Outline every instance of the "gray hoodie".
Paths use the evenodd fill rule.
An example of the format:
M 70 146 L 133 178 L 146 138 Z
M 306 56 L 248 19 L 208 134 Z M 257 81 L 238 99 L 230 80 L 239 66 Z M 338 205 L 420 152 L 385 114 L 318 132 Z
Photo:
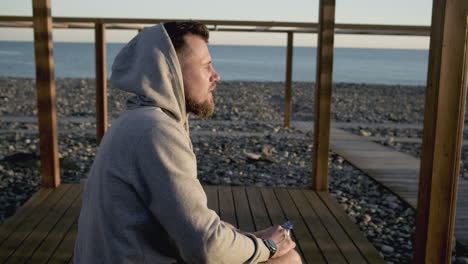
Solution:
M 127 109 L 112 125 L 103 138 L 91 169 L 84 191 L 74 255 L 74 263 L 255 263 L 268 260 L 269 252 L 261 240 L 250 234 L 239 233 L 225 225 L 214 211 L 207 208 L 207 198 L 197 177 L 196 159 L 189 135 L 181 69 L 174 49 L 164 28 L 162 24 L 143 30 L 120 51 L 113 64 L 111 81 L 114 87 L 137 94 L 128 101 Z

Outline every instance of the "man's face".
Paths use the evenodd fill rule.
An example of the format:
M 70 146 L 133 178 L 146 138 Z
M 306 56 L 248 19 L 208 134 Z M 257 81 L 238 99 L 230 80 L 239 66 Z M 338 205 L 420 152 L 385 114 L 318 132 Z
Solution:
M 215 70 L 211 63 L 211 57 L 206 42 L 199 36 L 191 34 L 184 35 L 185 46 L 180 53 L 178 51 L 178 57 L 182 72 L 186 101 L 187 111 L 195 114 L 201 117 L 209 117 L 214 111 L 214 102 L 212 92 L 216 86 L 216 82 L 220 80 L 220 76 Z

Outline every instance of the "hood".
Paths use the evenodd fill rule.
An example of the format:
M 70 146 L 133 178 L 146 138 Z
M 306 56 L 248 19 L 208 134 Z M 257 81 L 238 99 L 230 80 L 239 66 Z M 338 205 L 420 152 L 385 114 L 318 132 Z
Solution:
M 145 29 L 132 39 L 119 53 L 116 57 L 112 66 L 111 82 L 114 87 L 137 95 L 128 100 L 127 105 L 128 110 L 146 106 L 151 106 L 158 107 L 178 121 L 186 125 L 187 121 L 187 116 L 185 106 L 185 99 L 182 75 L 177 55 L 169 37 L 162 23 L 161 24 L 151 27 Z

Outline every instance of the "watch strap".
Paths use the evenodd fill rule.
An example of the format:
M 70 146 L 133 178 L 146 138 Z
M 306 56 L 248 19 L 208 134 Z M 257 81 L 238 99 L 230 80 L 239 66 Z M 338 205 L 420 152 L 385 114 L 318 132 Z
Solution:
M 269 258 L 272 258 L 276 252 L 277 250 L 276 244 L 271 240 L 269 239 L 262 239 L 262 240 L 267 248 L 269 249 L 270 253 Z

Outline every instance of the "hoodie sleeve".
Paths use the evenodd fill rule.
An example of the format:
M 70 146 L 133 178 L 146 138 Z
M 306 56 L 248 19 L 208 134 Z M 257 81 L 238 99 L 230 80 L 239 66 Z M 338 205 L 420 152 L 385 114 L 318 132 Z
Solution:
M 220 219 L 218 215 L 207 207 L 207 198 L 201 185 L 196 176 L 196 158 L 191 148 L 187 134 L 173 119 L 158 123 L 156 127 L 144 132 L 136 146 L 134 158 L 137 165 L 137 177 L 134 184 L 137 191 L 146 205 L 170 236 L 178 250 L 182 259 L 187 263 L 256 263 L 266 261 L 269 255 L 269 251 L 261 240 L 251 235 L 242 234 L 226 226 Z

